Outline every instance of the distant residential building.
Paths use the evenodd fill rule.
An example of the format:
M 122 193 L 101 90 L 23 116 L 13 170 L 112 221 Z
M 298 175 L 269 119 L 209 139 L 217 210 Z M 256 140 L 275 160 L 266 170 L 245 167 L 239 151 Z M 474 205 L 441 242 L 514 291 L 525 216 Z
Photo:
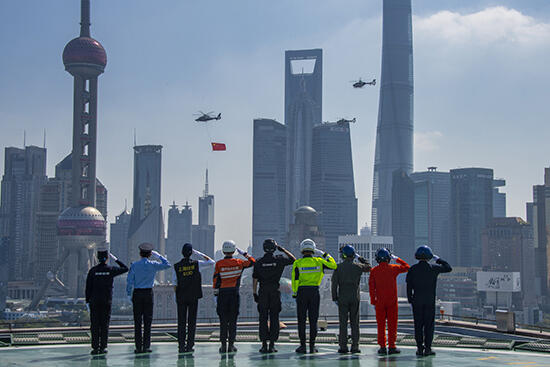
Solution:
M 450 170 L 451 182 L 451 200 L 450 204 L 451 212 L 451 246 L 452 252 L 449 261 L 457 266 L 468 267 L 480 267 L 482 255 L 481 236 L 482 231 L 493 217 L 493 170 L 484 168 L 464 168 Z
M 287 228 L 286 191 L 286 171 L 287 137 L 286 126 L 274 120 L 268 119 L 255 119 L 253 123 L 254 127 L 253 138 L 253 192 L 252 225 L 253 256 L 263 256 L 262 243 L 267 238 L 273 238 L 280 244 L 284 246 L 286 241 Z
M 534 235 L 535 257 L 535 275 L 536 273 L 535 284 L 537 289 L 537 293 L 543 297 L 543 302 L 548 306 L 550 303 L 549 291 L 550 283 L 550 275 L 548 257 L 550 254 L 548 251 L 548 237 L 550 234 L 550 215 L 546 215 L 550 210 L 550 168 L 545 168 L 544 177 L 544 185 L 533 185 L 533 216 L 532 220 Z
M 506 186 L 506 181 L 503 179 L 494 179 L 493 184 L 493 217 L 497 218 L 501 218 L 506 217 L 506 193 L 500 192 L 498 188 Z
M 338 239 L 339 247 L 346 245 L 352 245 L 358 254 L 368 260 L 372 266 L 376 266 L 375 256 L 378 249 L 383 248 L 389 249 L 390 251 L 394 251 L 393 240 L 392 236 L 373 236 L 369 234 L 365 235 L 361 234 L 362 235 L 347 235 L 339 236 Z M 368 277 L 361 277 L 361 288 L 364 289 L 368 282 Z M 330 254 L 335 256 L 338 254 Z
M 414 221 L 415 229 L 415 247 L 428 244 L 435 253 L 445 259 L 450 259 L 450 254 L 449 211 L 450 197 L 450 173 L 437 171 L 437 167 L 429 167 L 427 171 L 411 173 L 410 177 L 415 183 L 415 194 L 414 205 L 415 217 Z
M 153 307 L 153 319 L 160 323 L 172 323 L 177 322 L 177 309 L 175 299 L 175 295 L 174 286 L 170 284 L 158 284 L 153 287 L 154 300 Z
M 177 205 L 174 202 L 170 207 L 168 214 L 168 226 L 166 244 L 166 253 L 171 263 L 174 263 L 180 260 L 182 247 L 186 243 L 192 243 L 192 208 L 186 203 L 180 212 Z
M 538 305 L 535 287 L 535 253 L 533 239 L 533 230 L 532 226 L 520 218 L 494 218 L 487 226 L 482 235 L 483 251 L 482 265 L 484 271 L 495 272 L 520 272 L 521 292 L 507 294 L 510 298 L 510 303 L 514 305 L 515 309 L 523 311 L 525 309 L 528 314 L 532 313 L 532 309 Z M 538 308 L 536 310 L 538 314 Z
M 481 309 L 481 301 L 477 288 L 476 277 L 477 271 L 481 271 L 481 267 L 456 267 L 452 265 L 454 270 L 450 273 L 441 274 L 438 278 L 437 289 L 437 298 L 443 301 L 447 301 L 460 302 L 463 313 L 467 313 L 469 308 L 474 313 Z M 454 315 L 458 317 L 462 315 Z
M 46 181 L 46 149 L 34 146 L 27 146 L 23 149 L 12 147 L 5 148 L 4 172 L 1 183 L 0 216 L 0 238 L 7 238 L 9 242 L 7 255 L 9 259 L 9 280 L 31 280 L 33 275 L 34 244 L 36 232 L 36 225 L 35 216 L 38 209 L 40 188 Z
M 285 52 L 285 123 L 288 135 L 286 156 L 287 162 L 287 185 L 286 189 L 287 201 L 286 205 L 288 222 L 292 223 L 294 216 L 294 211 L 301 206 L 310 205 L 312 146 L 313 126 L 322 122 L 322 70 L 323 58 L 321 49 L 312 49 L 310 50 L 291 50 Z
M 148 242 L 154 245 L 155 250 L 163 254 L 165 253 L 165 244 L 164 223 L 161 204 L 161 172 L 162 146 L 158 145 L 143 145 L 134 147 L 134 172 L 133 205 L 129 230 L 128 233 L 128 258 L 130 263 L 139 259 L 139 255 L 138 246 L 144 242 Z
M 395 254 L 411 264 L 414 258 L 415 246 L 415 185 L 413 181 L 404 170 L 399 169 L 393 172 L 391 196 L 392 215 L 391 224 L 392 222 L 393 244 Z
M 319 226 L 325 237 L 326 250 L 330 253 L 338 253 L 338 235 L 357 234 L 357 200 L 355 193 L 350 130 L 349 122 L 343 123 L 324 123 L 316 125 L 313 130 L 310 205 L 318 211 L 318 218 Z

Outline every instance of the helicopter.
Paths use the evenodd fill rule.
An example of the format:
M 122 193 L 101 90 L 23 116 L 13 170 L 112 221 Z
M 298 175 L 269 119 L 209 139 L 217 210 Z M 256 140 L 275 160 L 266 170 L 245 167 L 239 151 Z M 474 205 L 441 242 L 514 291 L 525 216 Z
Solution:
M 354 123 L 356 122 L 356 118 L 354 118 L 350 120 L 343 118 L 342 118 L 339 120 L 335 122 L 340 125 L 346 123 Z
M 350 82 L 353 83 L 353 87 L 356 88 L 362 88 L 366 85 L 375 86 L 376 84 L 376 79 L 371 80 L 373 81 L 367 82 L 363 81 L 360 77 L 359 80 Z
M 221 114 L 220 112 L 217 116 L 213 116 L 214 111 L 213 111 L 206 113 L 199 111 L 200 112 L 196 115 L 200 116 L 194 120 L 197 122 L 207 122 L 213 120 L 220 120 L 221 118 Z

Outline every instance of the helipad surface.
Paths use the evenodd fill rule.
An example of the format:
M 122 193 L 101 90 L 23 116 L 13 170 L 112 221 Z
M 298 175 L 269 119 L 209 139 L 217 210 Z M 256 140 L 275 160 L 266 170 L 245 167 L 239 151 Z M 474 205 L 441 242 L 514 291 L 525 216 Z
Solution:
M 135 356 L 132 344 L 114 344 L 109 347 L 109 352 L 105 358 L 91 358 L 89 346 L 12 347 L 0 349 L 0 367 L 29 366 L 69 366 L 73 367 L 132 366 L 146 367 L 160 366 L 164 367 L 203 366 L 235 367 L 260 366 L 306 366 L 310 367 L 319 366 L 366 366 L 389 367 L 420 366 L 424 367 L 439 366 L 481 367 L 488 366 L 526 366 L 533 367 L 550 366 L 550 355 L 518 352 L 502 352 L 449 348 L 438 348 L 436 357 L 416 358 L 414 348 L 403 347 L 400 355 L 388 357 L 378 357 L 374 346 L 362 346 L 362 355 L 338 355 L 336 345 L 319 345 L 319 354 L 298 355 L 294 353 L 295 344 L 278 344 L 279 353 L 264 356 L 258 353 L 259 345 L 255 343 L 237 343 L 238 353 L 221 356 L 218 352 L 218 345 L 214 343 L 201 343 L 196 346 L 193 355 L 178 355 L 176 343 L 158 343 L 153 345 L 153 354 Z

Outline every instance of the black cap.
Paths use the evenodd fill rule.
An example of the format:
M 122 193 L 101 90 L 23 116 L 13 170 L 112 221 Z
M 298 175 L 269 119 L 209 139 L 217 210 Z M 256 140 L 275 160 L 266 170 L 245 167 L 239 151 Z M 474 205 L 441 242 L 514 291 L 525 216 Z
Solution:
M 192 244 L 189 243 L 185 243 L 182 248 L 182 255 L 186 257 L 190 257 L 192 255 L 193 251 L 193 249 Z
M 107 251 L 98 251 L 97 254 L 98 261 L 103 262 L 104 262 L 108 259 L 109 255 L 109 252 Z
M 140 251 L 146 252 L 150 252 L 152 251 L 154 246 L 150 243 L 143 243 L 138 246 Z

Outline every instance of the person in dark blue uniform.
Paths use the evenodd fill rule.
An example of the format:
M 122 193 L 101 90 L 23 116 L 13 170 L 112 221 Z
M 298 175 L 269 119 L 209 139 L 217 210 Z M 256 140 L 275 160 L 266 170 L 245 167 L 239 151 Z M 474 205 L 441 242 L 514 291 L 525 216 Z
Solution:
M 279 335 L 279 314 L 281 310 L 281 303 L 279 287 L 279 282 L 285 267 L 293 264 L 296 259 L 290 252 L 277 244 L 275 240 L 271 239 L 266 239 L 263 244 L 265 255 L 255 262 L 253 273 L 253 294 L 255 302 L 258 304 L 259 320 L 259 335 L 262 342 L 261 353 L 273 353 L 278 351 L 275 348 L 275 343 L 278 339 Z M 276 250 L 283 252 L 287 256 L 273 256 Z M 257 292 L 258 282 L 260 286 L 259 293 Z
M 90 320 L 92 354 L 94 355 L 107 353 L 108 333 L 111 311 L 113 282 L 113 278 L 128 271 L 128 267 L 107 251 L 98 251 L 97 256 L 99 264 L 91 268 L 88 273 L 86 282 L 85 297 L 90 313 Z M 116 262 L 118 266 L 111 266 L 107 265 L 107 261 L 110 257 Z
M 177 308 L 178 322 L 178 339 L 179 353 L 184 353 L 193 352 L 195 337 L 197 315 L 198 301 L 203 296 L 202 291 L 202 280 L 200 271 L 202 267 L 215 264 L 214 260 L 202 253 L 193 249 L 192 244 L 185 243 L 182 250 L 183 259 L 174 265 L 175 274 L 174 278 Z M 203 257 L 205 260 L 194 260 L 190 258 L 194 254 Z
M 451 267 L 448 263 L 432 253 L 432 250 L 427 246 L 421 246 L 416 250 L 415 257 L 419 262 L 411 267 L 406 277 L 408 302 L 412 304 L 415 332 L 415 338 L 417 345 L 417 356 L 426 356 L 435 355 L 431 348 L 434 333 L 435 313 L 435 298 L 437 278 L 440 273 L 447 273 L 452 271 Z M 431 259 L 435 259 L 436 264 L 429 264 Z
M 134 327 L 135 353 L 151 353 L 150 344 L 152 318 L 153 318 L 153 288 L 155 277 L 157 272 L 172 267 L 166 258 L 156 251 L 153 250 L 153 245 L 149 243 L 141 243 L 139 247 L 141 259 L 131 264 L 127 279 L 127 294 L 131 298 L 133 305 Z M 149 260 L 154 255 L 158 260 Z

